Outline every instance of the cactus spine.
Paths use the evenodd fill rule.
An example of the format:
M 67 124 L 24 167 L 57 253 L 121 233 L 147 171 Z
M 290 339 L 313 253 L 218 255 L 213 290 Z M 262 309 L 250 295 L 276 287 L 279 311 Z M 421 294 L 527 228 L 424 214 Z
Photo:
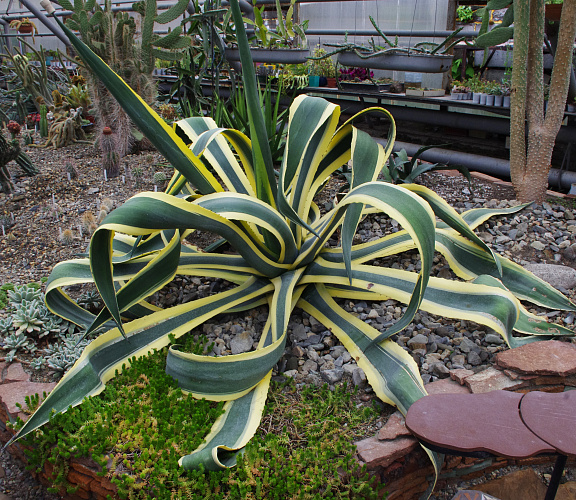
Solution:
M 45 138 L 46 137 L 48 136 L 48 128 L 47 111 L 47 107 L 45 104 L 41 104 L 43 105 L 40 105 L 40 120 L 39 124 L 40 130 L 39 130 L 41 137 Z

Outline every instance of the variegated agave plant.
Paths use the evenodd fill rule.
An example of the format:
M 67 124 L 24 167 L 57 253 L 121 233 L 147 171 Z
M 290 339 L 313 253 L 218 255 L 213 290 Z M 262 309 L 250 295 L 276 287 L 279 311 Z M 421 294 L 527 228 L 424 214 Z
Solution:
M 557 309 L 575 309 L 574 305 L 558 292 L 514 263 L 493 254 L 472 230 L 492 215 L 516 210 L 470 210 L 461 216 L 430 190 L 413 184 L 399 186 L 375 180 L 391 152 L 395 134 L 393 118 L 383 109 L 374 109 L 392 122 L 386 148 L 348 121 L 339 126 L 339 108 L 323 99 L 300 96 L 291 107 L 285 153 L 276 180 L 258 101 L 254 75 L 237 1 L 231 0 L 243 61 L 252 140 L 237 131 L 218 128 L 210 118 L 192 118 L 180 121 L 172 129 L 96 56 L 63 26 L 79 54 L 120 101 L 138 126 L 177 170 L 164 193 L 139 193 L 106 217 L 91 239 L 89 258 L 60 263 L 54 269 L 47 286 L 47 304 L 52 311 L 90 330 L 111 325 L 107 331 L 92 341 L 75 364 L 17 435 L 22 437 L 47 422 L 52 411 L 60 412 L 103 390 L 105 383 L 133 356 L 140 356 L 169 344 L 169 334 L 178 337 L 219 314 L 268 304 L 269 316 L 256 351 L 220 357 L 185 354 L 171 346 L 166 367 L 194 397 L 229 401 L 202 447 L 181 459 L 182 466 L 215 469 L 235 464 L 235 453 L 244 447 L 258 426 L 273 368 L 285 350 L 289 314 L 298 306 L 318 319 L 339 338 L 365 372 L 378 397 L 405 412 L 414 401 L 427 394 L 414 359 L 389 338 L 407 326 L 419 308 L 444 316 L 475 321 L 497 330 L 511 346 L 572 331 L 545 322 L 526 311 L 518 299 Z M 163 310 L 151 305 L 145 299 L 179 275 L 221 277 L 237 285 L 234 289 Z M 338 298 L 373 300 L 396 299 L 407 304 L 403 317 L 382 334 L 340 307 Z M 334 171 L 349 161 L 353 172 L 349 193 L 323 216 L 313 200 Z M 353 246 L 353 237 L 361 217 L 378 211 L 396 219 L 405 229 L 370 242 Z M 94 281 L 106 306 L 96 318 L 66 297 L 63 286 Z M 223 254 L 202 251 L 182 241 L 196 229 L 214 232 L 227 240 L 237 253 Z M 422 261 L 420 273 L 374 266 L 370 261 L 416 248 Z M 442 252 L 457 275 L 468 281 L 455 281 L 429 277 L 435 250 Z M 328 249 L 326 242 L 340 229 L 341 247 Z M 513 338 L 513 329 L 529 335 Z

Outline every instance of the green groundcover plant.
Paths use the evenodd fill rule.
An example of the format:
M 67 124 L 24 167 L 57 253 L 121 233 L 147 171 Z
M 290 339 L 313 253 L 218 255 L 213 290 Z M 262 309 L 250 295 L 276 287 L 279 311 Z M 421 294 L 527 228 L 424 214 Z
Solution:
M 233 499 L 348 498 L 381 499 L 378 493 L 382 486 L 355 461 L 353 440 L 360 438 L 366 425 L 374 424 L 378 412 L 368 403 L 354 404 L 354 394 L 344 386 L 334 388 L 309 386 L 299 391 L 293 382 L 273 383 L 263 414 L 263 423 L 234 468 L 217 471 L 182 471 L 177 465 L 182 449 L 192 449 L 199 446 L 215 420 L 223 411 L 223 404 L 200 400 L 183 394 L 172 377 L 165 373 L 166 352 L 165 348 L 146 357 L 131 360 L 131 366 L 116 377 L 101 394 L 64 413 L 54 415 L 39 437 L 28 440 L 30 469 L 42 470 L 47 460 L 53 467 L 51 492 L 74 492 L 74 487 L 66 481 L 71 456 L 91 457 L 103 467 L 101 474 L 117 486 L 120 498 L 171 500 L 187 498 Z M 191 334 L 192 344 L 200 345 Z M 37 401 L 28 400 L 32 409 Z
M 215 357 L 183 352 L 173 345 L 168 351 L 166 370 L 194 397 L 227 402 L 203 444 L 195 450 L 183 450 L 179 464 L 186 469 L 214 470 L 232 466 L 259 426 L 273 369 L 285 349 L 289 316 L 296 305 L 320 321 L 336 335 L 364 371 L 378 398 L 406 412 L 412 403 L 427 394 L 413 357 L 389 338 L 409 325 L 419 308 L 441 316 L 475 321 L 496 330 L 511 347 L 556 335 L 571 335 L 571 331 L 527 312 L 520 299 L 555 309 L 575 310 L 575 306 L 559 292 L 518 265 L 494 254 L 472 230 L 494 214 L 515 212 L 522 207 L 504 210 L 474 209 L 460 215 L 430 189 L 414 184 L 395 185 L 376 180 L 391 153 L 395 135 L 394 119 L 383 108 L 368 109 L 391 120 L 387 146 L 383 147 L 353 125 L 354 117 L 339 126 L 340 108 L 320 98 L 299 96 L 290 107 L 285 150 L 278 171 L 272 162 L 247 41 L 237 0 L 230 1 L 236 25 L 250 125 L 250 139 L 238 131 L 218 128 L 210 118 L 188 118 L 170 127 L 63 25 L 77 52 L 117 98 L 141 130 L 177 170 L 164 192 L 141 192 L 109 214 L 91 238 L 88 258 L 59 263 L 47 283 L 46 302 L 51 310 L 91 331 L 104 325 L 109 328 L 88 345 L 80 358 L 16 435 L 26 436 L 47 422 L 52 411 L 61 412 L 102 391 L 107 381 L 131 358 L 168 346 L 170 334 L 177 338 L 220 313 L 240 311 L 267 304 L 270 313 L 256 349 L 243 354 Z M 146 299 L 178 275 L 220 277 L 238 286 L 215 295 L 160 310 Z M 407 304 L 402 317 L 382 333 L 341 308 L 338 299 L 381 300 L 392 298 Z M 369 213 L 383 213 L 397 220 L 404 230 L 362 244 L 352 245 L 358 222 Z M 334 172 L 348 162 L 352 172 L 349 192 L 324 215 L 313 200 Z M 95 317 L 69 299 L 62 287 L 94 281 L 106 307 Z M 234 253 L 204 252 L 183 240 L 198 229 L 215 233 L 228 242 Z M 415 249 L 420 253 L 420 272 L 412 272 L 370 264 L 376 259 Z M 462 281 L 429 277 L 435 251 L 442 253 Z M 339 233 L 340 246 L 328 249 L 327 241 Z M 440 457 L 429 453 L 437 467 Z M 514 329 L 526 336 L 513 336 Z

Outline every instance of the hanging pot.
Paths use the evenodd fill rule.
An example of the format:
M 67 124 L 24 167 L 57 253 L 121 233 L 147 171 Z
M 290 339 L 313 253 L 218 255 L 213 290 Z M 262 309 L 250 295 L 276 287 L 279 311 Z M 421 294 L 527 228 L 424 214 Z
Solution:
M 410 53 L 411 54 L 395 53 L 388 53 L 366 58 L 360 57 L 356 52 L 350 51 L 346 51 L 338 54 L 338 63 L 344 66 L 361 67 L 376 69 L 383 69 L 423 73 L 441 73 L 450 70 L 452 65 L 453 55 Z
M 21 34 L 29 34 L 33 32 L 33 25 L 31 24 L 23 24 L 18 28 L 18 32 Z
M 254 63 L 271 63 L 294 64 L 303 64 L 308 61 L 309 51 L 308 49 L 275 49 L 253 48 L 249 50 Z M 225 48 L 225 56 L 228 61 L 240 61 L 240 55 L 238 49 Z

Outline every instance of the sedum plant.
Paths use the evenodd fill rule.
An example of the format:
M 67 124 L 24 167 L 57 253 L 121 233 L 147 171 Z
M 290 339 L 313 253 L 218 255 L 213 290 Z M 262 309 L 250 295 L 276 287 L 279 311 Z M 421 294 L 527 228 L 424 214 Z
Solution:
M 230 467 L 258 428 L 274 366 L 284 353 L 290 312 L 298 305 L 333 331 L 361 366 L 378 397 L 404 411 L 427 393 L 413 358 L 390 338 L 408 325 L 419 308 L 444 316 L 475 321 L 493 328 L 512 346 L 573 332 L 528 313 L 518 299 L 557 309 L 576 309 L 566 297 L 519 266 L 494 254 L 472 231 L 493 214 L 514 212 L 521 207 L 503 210 L 475 209 L 460 215 L 433 192 L 416 184 L 395 185 L 375 180 L 391 152 L 395 134 L 393 118 L 382 108 L 371 108 L 391 121 L 386 148 L 353 126 L 353 118 L 339 125 L 340 107 L 318 98 L 299 95 L 290 108 L 286 145 L 278 173 L 273 166 L 246 37 L 237 0 L 231 0 L 243 65 L 251 140 L 238 131 L 218 128 L 210 118 L 188 118 L 171 128 L 114 73 L 64 26 L 76 51 L 116 97 L 137 124 L 176 170 L 165 192 L 140 192 L 107 216 L 91 238 L 88 258 L 58 263 L 47 284 L 46 303 L 51 310 L 91 331 L 104 325 L 109 328 L 86 347 L 82 355 L 15 437 L 24 437 L 48 421 L 52 411 L 61 412 L 102 391 L 107 381 L 129 364 L 131 358 L 152 352 L 220 313 L 240 311 L 267 304 L 270 312 L 256 349 L 243 354 L 216 357 L 181 352 L 175 344 L 168 349 L 166 369 L 184 390 L 199 398 L 228 402 L 202 445 L 178 461 L 182 467 L 210 470 Z M 221 277 L 238 286 L 214 295 L 160 310 L 146 299 L 179 275 Z M 370 300 L 397 299 L 407 304 L 402 318 L 381 333 L 340 307 L 339 298 Z M 405 229 L 360 245 L 351 244 L 361 217 L 379 211 L 396 219 Z M 352 176 L 349 192 L 324 215 L 313 200 L 335 170 L 350 161 Z M 65 285 L 94 282 L 106 307 L 96 316 L 76 305 L 64 292 Z M 219 254 L 200 250 L 183 240 L 195 230 L 211 231 L 227 241 L 236 253 Z M 414 249 L 420 253 L 421 269 L 419 273 L 371 265 L 372 260 Z M 446 280 L 430 276 L 435 249 L 444 255 L 462 281 Z M 325 245 L 340 230 L 340 246 L 331 249 Z M 437 467 L 440 457 L 429 452 Z M 527 335 L 513 336 L 514 329 Z
M 10 286 L 7 290 L 7 316 L 0 319 L 0 331 L 1 341 L 0 346 L 7 352 L 6 359 L 10 362 L 14 360 L 18 352 L 23 352 L 35 353 L 38 349 L 37 340 L 45 338 L 56 340 L 54 344 L 43 350 L 45 357 L 41 356 L 34 359 L 32 363 L 32 368 L 39 369 L 45 365 L 52 369 L 62 372 L 73 365 L 88 342 L 83 340 L 84 332 L 78 332 L 75 324 L 51 313 L 47 308 L 44 302 L 44 296 L 38 285 L 34 283 L 20 286 Z

